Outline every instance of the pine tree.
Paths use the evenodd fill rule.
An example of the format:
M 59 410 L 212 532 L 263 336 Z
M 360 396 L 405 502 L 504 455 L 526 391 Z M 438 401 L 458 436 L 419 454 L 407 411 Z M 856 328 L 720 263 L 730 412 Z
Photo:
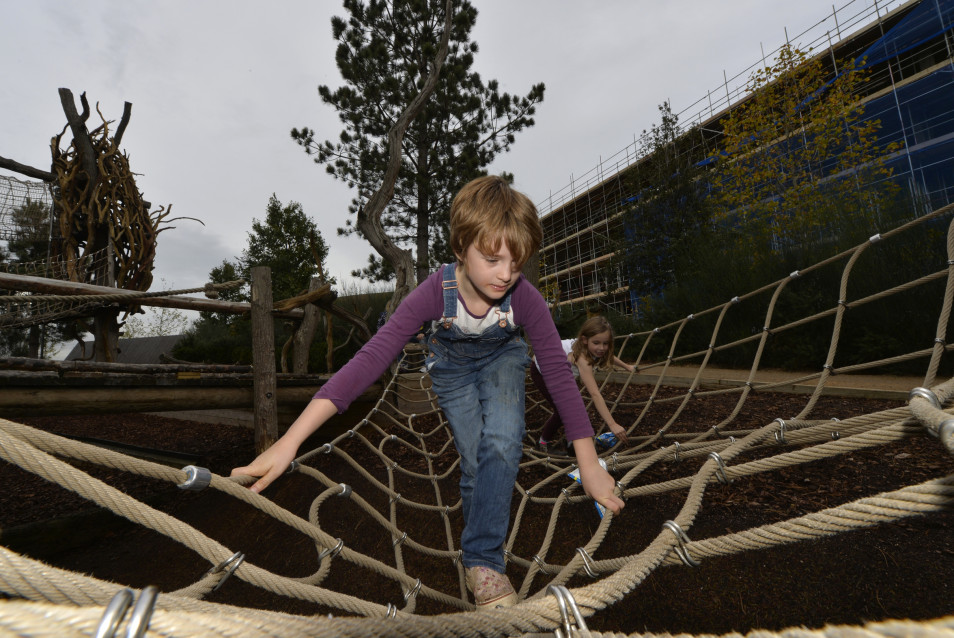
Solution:
M 519 131 L 534 124 L 535 105 L 543 100 L 545 85 L 535 84 L 523 98 L 500 92 L 497 80 L 484 82 L 472 66 L 479 46 L 468 38 L 477 18 L 477 10 L 466 0 L 454 8 L 450 46 L 436 90 L 410 126 L 402 142 L 403 161 L 393 197 L 381 219 L 386 232 L 396 245 L 414 250 L 416 279 L 421 282 L 435 265 L 452 258 L 447 243 L 447 215 L 453 195 L 467 181 L 482 174 L 498 153 L 508 150 Z M 393 123 L 422 88 L 441 37 L 445 15 L 444 0 L 344 0 L 344 7 L 351 16 L 332 18 L 332 35 L 338 42 L 336 61 L 346 85 L 333 90 L 327 86 L 319 86 L 321 101 L 336 108 L 344 128 L 337 142 L 317 142 L 314 129 L 292 129 L 291 136 L 329 173 L 358 191 L 348 210 L 353 216 L 382 182 L 388 158 L 387 134 Z M 352 274 L 378 281 L 391 279 L 392 265 L 371 254 L 368 267 Z M 338 232 L 344 236 L 357 231 L 350 217 Z

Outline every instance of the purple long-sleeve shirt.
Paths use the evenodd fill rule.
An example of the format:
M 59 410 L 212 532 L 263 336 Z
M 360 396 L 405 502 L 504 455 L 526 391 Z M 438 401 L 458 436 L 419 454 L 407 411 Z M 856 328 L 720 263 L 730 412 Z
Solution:
M 430 276 L 404 299 L 392 316 L 356 354 L 350 361 L 327 381 L 313 397 L 331 400 L 340 414 L 378 378 L 398 356 L 407 342 L 419 332 L 421 326 L 441 318 L 443 313 L 443 299 L 440 269 Z M 541 294 L 521 275 L 512 292 L 511 303 L 514 322 L 525 330 L 534 351 L 543 378 L 565 427 L 567 441 L 594 436 L 594 432 L 549 310 Z M 459 307 L 464 306 L 458 293 Z

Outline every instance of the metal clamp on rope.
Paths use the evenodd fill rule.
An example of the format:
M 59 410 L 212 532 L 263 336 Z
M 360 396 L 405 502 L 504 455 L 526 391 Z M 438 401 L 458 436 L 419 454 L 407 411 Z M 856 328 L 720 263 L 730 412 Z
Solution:
M 350 498 L 351 494 L 352 494 L 352 490 L 351 486 L 344 483 L 340 483 L 338 487 L 341 487 L 341 491 L 338 496 L 346 498 Z
M 142 590 L 134 606 L 127 625 L 126 638 L 140 638 L 145 635 L 154 610 L 159 590 L 154 586 L 148 586 Z M 105 609 L 95 634 L 95 638 L 112 638 L 115 634 L 126 613 L 134 596 L 133 590 L 125 587 L 115 595 Z
M 320 552 L 318 558 L 319 563 L 326 557 L 334 558 L 339 554 L 342 549 L 344 544 L 342 539 L 338 538 L 335 547 L 330 549 L 325 549 Z
M 133 598 L 133 591 L 128 588 L 124 588 L 115 594 L 105 609 L 98 626 L 95 634 L 95 638 L 111 638 L 113 637 Z
M 675 521 L 669 520 L 664 523 L 663 526 L 673 532 L 679 544 L 673 549 L 686 566 L 697 567 L 701 564 L 691 557 L 686 546 L 691 542 L 687 535 Z
M 673 456 L 675 462 L 679 462 L 681 460 L 680 457 L 680 443 L 677 441 L 673 443 L 674 449 Z
M 547 592 L 555 595 L 560 610 L 563 623 L 562 628 L 557 628 L 554 632 L 555 638 L 571 638 L 573 631 L 570 615 L 572 612 L 573 620 L 576 624 L 577 630 L 585 632 L 589 631 L 581 613 L 571 593 L 565 586 L 559 585 L 549 585 Z
M 578 547 L 576 550 L 581 557 L 583 561 L 585 572 L 592 578 L 597 578 L 598 574 L 594 568 L 593 559 L 588 554 L 583 547 Z
M 285 473 L 290 474 L 295 472 L 299 469 L 300 465 L 298 461 L 297 460 L 293 460 L 290 464 L 288 468 Z
M 142 590 L 132 610 L 129 621 L 127 625 L 126 638 L 141 638 L 145 635 L 154 611 L 159 592 L 158 588 L 154 586 L 148 586 Z
M 725 472 L 725 465 L 723 460 L 717 452 L 710 452 L 708 456 L 716 461 L 718 465 L 717 472 L 717 477 L 720 483 L 727 485 L 732 482 L 727 476 Z
M 417 578 L 414 587 L 407 591 L 404 595 L 404 601 L 406 605 L 410 598 L 416 596 L 419 592 L 422 586 L 421 578 Z
M 787 442 L 785 436 L 786 428 L 786 424 L 784 420 L 780 418 L 776 418 L 774 421 L 780 424 L 779 428 L 774 435 L 777 442 L 781 445 L 785 445 Z
M 922 387 L 916 387 L 910 391 L 908 399 L 909 402 L 916 397 L 922 398 L 930 402 L 935 409 L 941 410 L 942 408 L 940 400 L 932 390 Z
M 547 569 L 546 564 L 537 553 L 531 558 L 538 566 L 540 570 L 543 574 L 548 576 L 553 574 Z
M 208 576 L 225 570 L 225 572 L 219 582 L 211 591 L 216 591 L 221 588 L 225 582 L 237 569 L 245 559 L 245 555 L 241 552 L 237 552 L 229 558 L 216 565 L 205 574 Z
M 199 491 L 203 490 L 211 484 L 212 474 L 208 469 L 201 467 L 190 465 L 182 468 L 186 473 L 186 481 L 177 485 L 181 489 L 192 491 Z

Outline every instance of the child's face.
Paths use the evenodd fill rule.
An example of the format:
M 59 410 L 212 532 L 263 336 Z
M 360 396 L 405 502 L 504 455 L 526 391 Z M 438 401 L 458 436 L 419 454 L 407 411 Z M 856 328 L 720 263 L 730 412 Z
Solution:
M 585 340 L 588 353 L 593 359 L 597 360 L 601 359 L 612 346 L 611 330 L 607 330 Z
M 483 253 L 472 243 L 463 256 L 458 256 L 462 265 L 462 269 L 474 291 L 486 300 L 499 300 L 516 283 L 519 277 L 520 269 L 511 256 L 507 243 L 504 239 L 495 254 L 489 255 Z

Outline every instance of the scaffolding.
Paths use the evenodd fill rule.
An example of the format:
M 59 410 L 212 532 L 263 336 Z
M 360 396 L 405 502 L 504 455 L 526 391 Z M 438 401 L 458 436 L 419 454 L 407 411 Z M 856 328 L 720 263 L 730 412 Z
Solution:
M 746 99 L 750 76 L 788 45 L 812 51 L 834 77 L 839 71 L 839 60 L 864 60 L 870 75 L 863 95 L 858 96 L 865 104 L 865 119 L 880 119 L 879 146 L 900 142 L 903 148 L 886 162 L 894 179 L 926 211 L 954 202 L 954 113 L 948 106 L 954 102 L 954 0 L 910 0 L 904 3 L 881 0 L 852 0 L 800 34 L 786 38 L 786 42 L 731 78 L 725 75 L 722 85 L 677 114 L 681 126 L 695 133 L 688 151 L 698 161 L 705 161 L 715 152 L 721 132 L 721 120 Z M 624 236 L 623 213 L 638 189 L 640 163 L 650 155 L 650 137 L 645 134 L 587 172 L 537 204 L 545 230 L 541 254 L 541 285 L 551 291 L 551 300 L 556 306 L 598 303 L 626 315 L 635 309 L 623 273 L 608 274 L 602 267 L 612 258 L 613 238 Z

